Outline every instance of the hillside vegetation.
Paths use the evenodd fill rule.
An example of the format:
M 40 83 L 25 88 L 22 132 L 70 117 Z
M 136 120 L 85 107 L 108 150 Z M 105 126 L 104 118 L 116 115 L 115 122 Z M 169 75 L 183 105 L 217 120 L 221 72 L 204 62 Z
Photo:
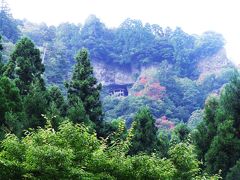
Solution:
M 33 24 L 27 21 L 14 20 L 9 14 L 4 14 L 7 20 L 1 29 L 0 50 L 0 179 L 167 179 L 198 179 L 221 179 L 234 180 L 239 178 L 240 144 L 239 102 L 240 76 L 238 72 L 228 60 L 225 54 L 223 37 L 219 34 L 214 32 L 207 32 L 201 35 L 189 35 L 179 28 L 172 30 L 168 28 L 164 29 L 157 25 L 142 24 L 141 21 L 128 19 L 115 29 L 109 29 L 94 16 L 90 16 L 83 26 L 66 23 L 62 24 L 57 27 Z M 96 75 L 96 61 L 99 67 L 105 66 L 114 67 L 114 71 L 127 71 L 133 80 L 124 84 L 124 76 L 119 75 L 122 83 L 113 82 L 115 86 L 127 86 L 128 96 L 118 96 L 110 95 L 108 89 L 110 84 L 100 84 L 101 76 L 109 76 L 101 73 Z
M 48 85 L 57 85 L 63 92 L 66 96 L 66 91 L 64 87 L 64 81 L 71 79 L 72 68 L 75 63 L 74 57 L 78 50 L 82 48 L 87 48 L 94 68 L 94 73 L 103 86 L 102 97 L 103 107 L 105 115 L 104 118 L 108 121 L 121 117 L 130 122 L 140 106 L 148 105 L 155 118 L 160 118 L 165 116 L 174 123 L 183 122 L 187 122 L 194 112 L 202 109 L 206 98 L 211 93 L 216 93 L 229 79 L 231 73 L 234 66 L 227 58 L 224 49 L 224 40 L 221 34 L 213 32 L 206 32 L 201 35 L 189 35 L 180 28 L 173 29 L 169 28 L 164 28 L 155 24 L 143 24 L 138 20 L 127 19 L 117 28 L 107 28 L 96 16 L 91 15 L 83 25 L 78 25 L 67 23 L 49 27 L 45 24 L 34 24 L 24 20 L 17 23 L 22 35 L 28 37 L 40 48 L 42 55 L 45 68 L 44 79 Z M 104 87 L 110 84 L 128 84 L 129 97 L 124 98 L 119 98 L 109 97 L 109 90 Z M 146 82 L 141 81 L 145 79 Z

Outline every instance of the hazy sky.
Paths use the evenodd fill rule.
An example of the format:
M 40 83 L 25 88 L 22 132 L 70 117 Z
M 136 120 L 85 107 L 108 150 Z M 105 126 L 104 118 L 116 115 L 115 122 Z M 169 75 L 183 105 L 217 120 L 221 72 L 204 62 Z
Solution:
M 240 64 L 240 25 L 239 20 L 240 14 L 239 5 L 240 1 L 236 0 L 7 0 L 14 17 L 21 19 L 25 18 L 33 22 L 45 22 L 49 25 L 56 25 L 62 22 L 84 23 L 84 21 L 90 14 L 94 14 L 101 19 L 101 21 L 109 27 L 116 27 L 128 17 L 141 20 L 144 22 L 156 23 L 163 27 L 169 26 L 173 28 L 179 26 L 188 33 L 193 33 L 200 34 L 205 31 L 212 30 L 223 34 L 227 42 L 226 48 L 227 48 L 228 57 Z

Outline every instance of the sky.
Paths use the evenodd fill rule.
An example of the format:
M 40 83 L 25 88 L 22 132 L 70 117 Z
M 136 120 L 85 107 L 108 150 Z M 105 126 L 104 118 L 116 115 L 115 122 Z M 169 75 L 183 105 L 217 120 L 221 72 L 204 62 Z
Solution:
M 83 24 L 86 19 L 89 15 L 94 14 L 104 23 L 109 27 L 116 27 L 122 23 L 126 18 L 139 19 L 144 23 L 148 22 L 152 24 L 158 24 L 163 27 L 169 27 L 174 28 L 177 26 L 182 28 L 186 32 L 190 34 L 200 34 L 206 31 L 215 31 L 222 34 L 226 40 L 226 47 L 228 57 L 237 64 L 240 64 L 240 25 L 239 21 L 240 13 L 238 0 L 6 0 L 8 3 L 14 18 L 23 19 L 27 19 L 32 22 L 39 23 L 44 22 L 48 25 L 57 25 L 63 22 L 79 23 Z

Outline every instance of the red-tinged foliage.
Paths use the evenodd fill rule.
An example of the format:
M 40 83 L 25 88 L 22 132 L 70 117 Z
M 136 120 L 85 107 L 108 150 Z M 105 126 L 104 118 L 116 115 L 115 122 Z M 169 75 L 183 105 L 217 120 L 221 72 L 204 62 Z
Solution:
M 171 130 L 175 127 L 174 124 L 174 123 L 169 120 L 168 120 L 166 116 L 162 116 L 161 118 L 156 119 L 155 124 L 156 127 L 159 128 L 170 129 Z
M 160 99 L 164 96 L 166 89 L 163 85 L 162 87 L 159 83 L 154 83 L 150 84 L 147 90 L 146 95 L 150 97 L 155 100 Z
M 144 76 L 142 78 L 141 76 L 139 81 L 141 84 L 145 84 L 149 81 L 147 80 L 148 78 Z
M 138 91 L 140 92 L 136 92 L 134 95 L 138 97 L 143 96 L 144 96 L 143 91 Z
M 165 86 L 161 86 L 159 83 L 155 82 L 155 83 L 150 84 L 150 88 L 152 88 L 156 89 L 160 91 L 165 91 L 166 89 L 166 87 Z

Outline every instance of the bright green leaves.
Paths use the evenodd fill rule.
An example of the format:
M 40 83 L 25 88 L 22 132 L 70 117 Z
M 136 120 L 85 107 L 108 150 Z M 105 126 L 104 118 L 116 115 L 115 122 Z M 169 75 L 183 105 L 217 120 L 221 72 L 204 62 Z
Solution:
M 171 160 L 175 166 L 177 170 L 177 172 L 175 178 L 176 179 L 189 179 L 189 180 L 195 177 L 200 171 L 199 165 L 200 163 L 197 159 L 197 157 L 195 153 L 194 152 L 194 146 L 188 143 L 180 143 L 171 147 L 169 151 L 169 155 Z

